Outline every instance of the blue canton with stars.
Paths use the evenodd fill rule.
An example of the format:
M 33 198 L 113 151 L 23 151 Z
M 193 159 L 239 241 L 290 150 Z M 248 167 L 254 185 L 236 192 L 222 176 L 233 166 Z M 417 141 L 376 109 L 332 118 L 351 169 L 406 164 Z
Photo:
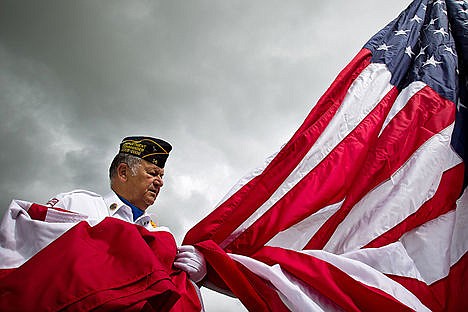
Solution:
M 468 135 L 467 87 L 468 45 L 468 1 L 442 0 L 433 1 L 429 0 L 416 0 L 393 21 L 368 41 L 364 47 L 372 51 L 372 63 L 385 63 L 392 74 L 391 84 L 401 90 L 414 81 L 422 81 L 442 96 L 451 101 L 457 106 L 456 121 L 451 143 L 454 149 L 464 160 L 468 165 L 468 151 L 466 151 Z M 465 169 L 465 187 L 468 183 L 468 170 Z

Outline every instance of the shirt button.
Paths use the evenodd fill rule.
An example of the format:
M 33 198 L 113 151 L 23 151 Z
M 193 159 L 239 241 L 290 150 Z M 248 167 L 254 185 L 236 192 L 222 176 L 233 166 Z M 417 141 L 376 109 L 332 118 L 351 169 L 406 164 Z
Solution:
M 110 206 L 111 211 L 112 210 L 115 210 L 117 208 L 117 204 L 116 203 L 112 203 Z

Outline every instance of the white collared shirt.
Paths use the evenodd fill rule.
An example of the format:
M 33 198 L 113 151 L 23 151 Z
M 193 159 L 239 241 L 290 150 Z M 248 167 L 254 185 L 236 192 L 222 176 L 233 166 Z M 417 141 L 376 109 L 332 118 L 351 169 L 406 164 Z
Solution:
M 113 192 L 108 193 L 107 195 L 103 197 L 96 193 L 85 190 L 74 190 L 70 192 L 62 193 L 57 195 L 48 202 L 46 206 L 59 208 L 79 213 L 88 216 L 87 221 L 92 225 L 96 224 L 103 220 L 106 217 L 110 216 L 121 220 L 140 225 L 151 231 L 166 231 L 170 232 L 167 227 L 157 226 L 150 216 L 146 211 L 134 221 L 132 211 L 130 207 L 121 201 L 119 197 Z

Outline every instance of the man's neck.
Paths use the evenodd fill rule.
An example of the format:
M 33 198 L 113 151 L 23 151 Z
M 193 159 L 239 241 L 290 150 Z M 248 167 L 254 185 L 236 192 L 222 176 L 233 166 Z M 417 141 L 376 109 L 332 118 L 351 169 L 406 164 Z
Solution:
M 118 195 L 120 194 L 115 193 L 119 198 L 122 202 L 131 208 L 133 217 L 133 221 L 137 220 L 138 218 L 144 214 L 144 211 L 131 203 L 126 199 L 122 196 Z

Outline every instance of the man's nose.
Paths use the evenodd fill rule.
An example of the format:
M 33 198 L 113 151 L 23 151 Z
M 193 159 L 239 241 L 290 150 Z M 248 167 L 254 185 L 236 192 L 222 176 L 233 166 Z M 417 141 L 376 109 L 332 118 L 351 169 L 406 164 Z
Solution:
M 154 179 L 153 184 L 159 187 L 162 187 L 164 183 L 162 177 L 160 176 L 158 176 Z

